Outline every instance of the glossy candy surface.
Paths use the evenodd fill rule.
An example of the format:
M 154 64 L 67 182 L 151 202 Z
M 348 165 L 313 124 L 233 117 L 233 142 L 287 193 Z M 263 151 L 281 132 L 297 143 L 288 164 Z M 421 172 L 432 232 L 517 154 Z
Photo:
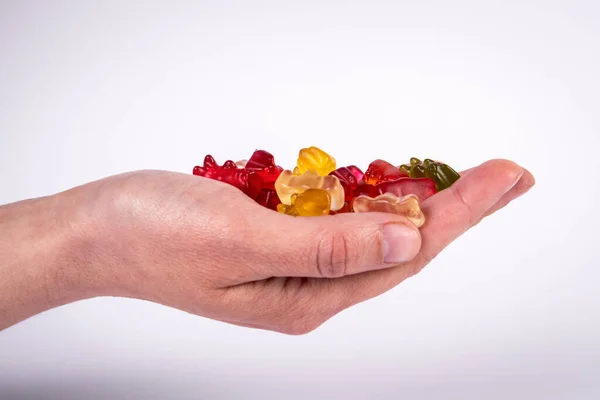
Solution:
M 292 171 L 288 170 L 283 170 L 274 184 L 278 196 L 282 203 L 289 205 L 291 204 L 291 198 L 293 194 L 301 193 L 309 189 L 322 189 L 327 191 L 331 198 L 331 210 L 336 211 L 343 207 L 345 199 L 344 196 L 344 190 L 338 178 L 332 175 L 321 176 L 314 171 L 308 171 L 301 175 L 294 175 Z
M 273 155 L 263 150 L 256 150 L 244 166 L 245 169 L 254 172 L 262 179 L 264 188 L 274 190 L 274 183 L 281 172 L 283 168 L 275 164 L 274 157 Z
M 236 187 L 253 199 L 259 204 L 276 211 L 277 205 L 281 203 L 274 189 L 274 183 L 277 178 L 283 169 L 275 164 L 273 155 L 263 150 L 256 150 L 249 160 L 242 160 L 237 162 L 227 161 L 220 167 L 211 155 L 206 155 L 203 166 L 196 166 L 192 174 L 212 179 L 222 181 Z
M 344 190 L 345 196 L 345 201 L 350 201 L 354 196 L 354 191 L 358 186 L 361 179 L 356 178 L 359 176 L 362 178 L 362 172 L 358 167 L 352 166 L 347 167 L 342 167 L 335 170 L 329 174 L 338 178 Z
M 344 213 L 353 212 L 352 205 L 351 207 L 351 202 L 344 202 L 344 204 L 339 210 L 333 211 L 333 210 L 329 213 L 332 215 Z
M 255 198 L 263 187 L 263 183 L 261 178 L 247 170 L 238 168 L 234 162 L 230 160 L 226 161 L 222 167 L 218 165 L 212 156 L 207 155 L 204 160 L 203 166 L 196 166 L 193 171 L 193 174 L 199 176 L 221 181 L 229 184 L 239 189 L 252 198 Z
M 281 202 L 275 190 L 269 189 L 262 189 L 258 194 L 255 199 L 256 202 L 261 205 L 272 210 L 277 210 L 277 206 L 281 204 Z
M 449 187 L 461 177 L 456 171 L 446 164 L 429 159 L 425 159 L 422 161 L 414 157 L 410 159 L 410 163 L 401 165 L 400 169 L 408 174 L 412 178 L 419 178 L 426 177 L 432 179 L 436 184 L 436 190 L 439 191 L 443 190 Z
M 365 172 L 363 177 L 363 181 L 368 184 L 372 185 L 376 185 L 380 183 L 397 180 L 398 179 L 408 177 L 408 174 L 397 167 L 386 161 L 379 159 L 374 161 L 373 161 Z
M 299 175 L 303 174 L 309 171 L 313 171 L 322 176 L 328 175 L 331 172 L 336 169 L 336 162 L 334 158 L 327 153 L 316 147 L 313 146 L 301 149 L 297 161 L 297 165 L 293 171 L 294 174 Z
M 362 179 L 363 181 L 364 174 L 362 170 L 356 166 L 355 165 L 351 165 L 347 167 L 346 167 L 356 178 L 359 183 Z
M 383 212 L 392 213 L 404 216 L 412 222 L 415 226 L 420 227 L 425 223 L 425 217 L 420 207 L 420 203 L 416 195 L 409 194 L 402 197 L 398 197 L 391 193 L 385 193 L 373 198 L 368 196 L 362 195 L 355 198 L 353 202 L 353 208 L 354 212 Z
M 375 197 L 384 193 L 392 193 L 398 197 L 402 197 L 408 194 L 413 194 L 417 196 L 419 201 L 423 201 L 436 193 L 435 182 L 428 178 L 401 178 L 394 181 L 385 182 L 375 185 L 369 185 L 365 183 L 359 185 L 354 192 L 354 196 L 365 195 L 372 197 Z
M 436 193 L 449 187 L 460 178 L 459 174 L 448 165 L 429 159 L 420 160 L 412 157 L 409 164 L 404 164 L 397 167 L 383 159 L 377 159 L 370 163 L 365 173 L 355 165 L 336 168 L 336 161 L 331 155 L 316 147 L 312 146 L 299 150 L 297 164 L 293 171 L 287 170 L 276 164 L 273 154 L 263 150 L 256 150 L 249 159 L 235 162 L 228 160 L 221 167 L 210 154 L 206 156 L 203 165 L 194 167 L 193 174 L 211 179 L 218 180 L 236 187 L 262 206 L 285 214 L 297 216 L 312 216 L 354 212 L 382 211 L 405 215 L 420 227 L 424 222 L 424 217 L 419 204 Z
M 291 197 L 291 205 L 279 204 L 277 207 L 277 211 L 284 214 L 295 216 L 319 216 L 328 215 L 330 212 L 331 197 L 327 191 L 322 189 L 308 189 L 301 193 L 294 193 Z

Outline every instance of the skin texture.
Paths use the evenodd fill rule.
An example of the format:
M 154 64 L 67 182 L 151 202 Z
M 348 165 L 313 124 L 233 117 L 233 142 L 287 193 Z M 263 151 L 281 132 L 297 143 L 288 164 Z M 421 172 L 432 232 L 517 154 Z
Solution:
M 453 186 L 424 201 L 421 206 L 428 220 L 420 231 L 403 217 L 384 213 L 353 213 L 316 217 L 291 217 L 261 207 L 235 188 L 223 183 L 191 175 L 160 171 L 141 171 L 110 177 L 51 196 L 5 205 L 0 210 L 0 330 L 46 310 L 75 301 L 100 296 L 117 296 L 144 299 L 224 322 L 290 334 L 305 334 L 315 329 L 342 310 L 383 293 L 416 274 L 449 244 L 481 220 L 529 190 L 535 182 L 530 172 L 510 161 L 492 160 L 465 172 Z

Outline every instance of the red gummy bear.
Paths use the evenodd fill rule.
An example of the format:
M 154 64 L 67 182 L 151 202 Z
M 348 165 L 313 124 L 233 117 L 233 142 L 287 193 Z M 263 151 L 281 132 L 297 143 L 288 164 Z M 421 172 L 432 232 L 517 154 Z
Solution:
M 276 166 L 274 160 L 274 156 L 270 153 L 263 150 L 255 150 L 250 159 L 246 163 L 244 168 L 249 169 L 255 170 L 260 169 L 264 169 L 270 166 Z
M 392 193 L 398 197 L 402 197 L 408 194 L 413 194 L 417 196 L 421 202 L 425 200 L 436 193 L 436 185 L 434 180 L 427 178 L 402 178 L 395 181 L 384 182 L 376 186 L 380 192 L 380 194 L 387 193 Z
M 340 209 L 336 211 L 330 211 L 330 215 L 340 214 L 341 213 L 348 213 L 353 211 L 352 207 L 351 206 L 351 201 L 346 201 L 341 209 Z
M 263 182 L 260 176 L 253 173 L 249 170 L 238 168 L 233 161 L 229 160 L 224 163 L 223 166 L 219 166 L 211 155 L 206 155 L 203 166 L 195 166 L 193 170 L 193 174 L 199 176 L 221 181 L 231 185 L 239 189 L 253 199 L 257 196 L 263 187 Z
M 361 181 L 363 174 L 361 170 L 357 167 L 352 165 L 347 167 L 341 167 L 333 171 L 329 175 L 336 176 L 339 180 L 344 190 L 346 202 L 350 202 L 354 196 L 353 193 L 358 186 Z
M 398 179 L 408 177 L 408 174 L 397 167 L 384 160 L 378 159 L 370 164 L 363 177 L 363 181 L 368 184 L 373 185 L 379 184 L 383 182 L 394 181 Z
M 269 189 L 262 189 L 256 198 L 255 201 L 259 204 L 272 210 L 277 210 L 277 205 L 282 203 L 281 202 L 275 190 Z
M 384 193 L 391 193 L 399 197 L 409 194 L 413 194 L 417 196 L 421 202 L 436 193 L 435 181 L 428 178 L 411 178 L 406 177 L 391 181 L 387 181 L 373 186 L 363 182 L 354 190 L 354 197 L 358 197 L 360 195 L 366 195 L 370 197 L 375 197 Z
M 275 164 L 274 160 L 274 156 L 270 153 L 263 150 L 256 150 L 246 164 L 244 168 L 256 173 L 262 179 L 264 188 L 274 190 L 274 183 L 283 170 L 283 168 Z
M 349 169 L 355 177 L 358 183 L 359 182 L 362 180 L 363 180 L 364 174 L 361 169 L 354 165 L 351 165 L 345 168 Z

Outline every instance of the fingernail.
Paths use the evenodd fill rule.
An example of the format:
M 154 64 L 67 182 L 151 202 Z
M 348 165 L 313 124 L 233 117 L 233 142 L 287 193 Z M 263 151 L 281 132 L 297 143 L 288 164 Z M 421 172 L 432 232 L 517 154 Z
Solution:
M 417 229 L 401 223 L 389 223 L 383 226 L 383 246 L 384 262 L 392 264 L 395 263 L 403 263 L 411 260 L 416 256 L 420 249 L 421 243 L 420 235 Z
M 505 194 L 518 184 L 525 171 L 522 168 L 520 172 L 511 184 L 506 189 L 504 193 Z

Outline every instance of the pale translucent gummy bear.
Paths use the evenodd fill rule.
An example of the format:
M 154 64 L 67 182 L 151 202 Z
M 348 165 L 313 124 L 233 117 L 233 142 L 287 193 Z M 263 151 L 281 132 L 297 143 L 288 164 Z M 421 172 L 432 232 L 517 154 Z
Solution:
M 292 203 L 291 198 L 294 193 L 301 193 L 309 189 L 322 189 L 327 191 L 331 197 L 331 211 L 337 211 L 343 207 L 345 199 L 344 190 L 339 180 L 336 176 L 330 175 L 321 176 L 317 172 L 310 170 L 300 175 L 296 175 L 290 170 L 283 170 L 279 176 L 274 185 L 278 196 L 281 202 L 288 205 Z
M 355 198 L 352 205 L 354 212 L 383 212 L 392 213 L 404 216 L 412 222 L 415 226 L 420 227 L 425 223 L 425 217 L 421 209 L 418 197 L 412 194 L 409 194 L 402 197 L 398 197 L 391 193 L 385 193 L 373 198 L 365 195 L 361 195 Z

